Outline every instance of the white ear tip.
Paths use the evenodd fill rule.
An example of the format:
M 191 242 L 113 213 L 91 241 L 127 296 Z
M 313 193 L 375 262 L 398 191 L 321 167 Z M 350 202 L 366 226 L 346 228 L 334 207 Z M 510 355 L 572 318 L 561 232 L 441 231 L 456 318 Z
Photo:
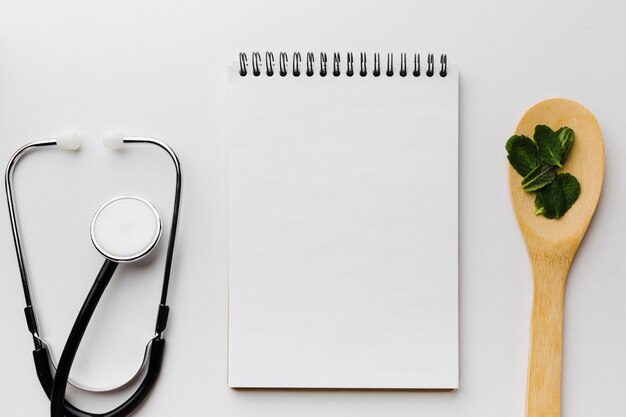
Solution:
M 81 142 L 79 135 L 74 131 L 72 131 L 58 137 L 56 142 L 59 147 L 66 150 L 77 150 L 80 148 Z
M 106 148 L 110 149 L 115 150 L 119 149 L 123 147 L 124 139 L 124 134 L 117 132 L 113 131 L 109 131 L 104 134 L 103 139 L 103 144 Z

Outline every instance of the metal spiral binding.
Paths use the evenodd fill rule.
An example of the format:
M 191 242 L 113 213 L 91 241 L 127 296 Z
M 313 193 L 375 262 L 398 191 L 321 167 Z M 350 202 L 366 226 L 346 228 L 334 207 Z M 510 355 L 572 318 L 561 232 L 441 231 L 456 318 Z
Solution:
M 367 74 L 367 62 L 366 53 L 362 52 L 361 52 L 360 56 L 361 60 L 360 75 L 361 77 L 365 77 Z
M 353 55 L 351 52 L 347 54 L 347 67 L 346 74 L 348 77 L 352 77 L 354 73 L 353 66 Z
M 340 75 L 341 74 L 340 69 L 340 54 L 338 53 L 334 53 L 333 58 L 333 75 L 336 77 Z
M 300 75 L 300 68 L 299 68 L 301 60 L 301 55 L 299 52 L 295 52 L 293 58 L 293 74 L 296 78 L 297 77 Z
M 374 56 L 374 66 L 373 73 L 374 77 L 376 77 L 380 76 L 380 55 L 379 53 L 375 53 Z
M 406 53 L 401 53 L 400 70 L 401 71 L 399 73 L 401 77 L 406 77 L 407 73 L 406 64 Z
M 252 57 L 252 61 L 253 75 L 257 78 L 260 74 L 260 62 L 261 58 L 260 53 L 256 52 L 254 52 Z
M 239 72 L 240 76 L 246 76 L 247 74 L 247 57 L 245 53 L 240 53 L 239 56 L 240 70 Z
M 446 77 L 448 73 L 448 63 L 446 54 L 441 54 L 439 71 L 435 72 L 435 54 L 429 53 L 427 56 L 425 76 L 432 77 L 436 74 L 442 77 Z M 253 52 L 251 62 L 253 76 L 257 77 L 261 75 L 262 60 L 260 52 Z M 279 52 L 279 74 L 282 78 L 288 75 L 288 57 L 286 52 Z M 270 77 L 274 75 L 274 53 L 267 51 L 265 55 L 265 74 Z M 302 57 L 300 52 L 294 52 L 291 74 L 296 77 L 301 75 L 301 69 Z M 315 75 L 315 65 L 314 53 L 306 52 L 306 76 L 311 77 Z M 333 53 L 332 76 L 340 77 L 342 72 L 341 61 L 341 53 Z M 244 77 L 248 75 L 248 59 L 246 53 L 239 53 L 239 75 Z M 354 55 L 349 51 L 346 55 L 346 64 L 345 75 L 350 78 L 355 74 L 354 67 Z M 319 76 L 324 77 L 328 74 L 328 58 L 326 53 L 322 52 L 320 58 Z M 415 53 L 413 59 L 414 65 L 411 73 L 415 78 L 422 75 L 420 54 Z M 407 66 L 407 54 L 403 52 L 400 56 L 399 76 L 406 77 L 409 73 Z M 387 62 L 385 75 L 392 78 L 395 74 L 393 53 L 387 53 Z M 364 78 L 368 75 L 367 62 L 367 56 L 366 52 L 361 52 L 359 75 Z M 381 73 L 381 64 L 380 53 L 374 53 L 374 62 L 372 73 L 373 77 L 379 77 Z
M 282 51 L 279 55 L 279 75 L 283 77 L 287 75 L 287 54 L 283 52 Z
M 428 77 L 432 77 L 434 74 L 434 55 L 431 53 L 429 53 L 427 59 L 427 69 L 426 74 Z
M 327 54 L 325 53 L 321 53 L 320 56 L 320 76 L 325 77 L 327 74 Z
M 274 68 L 273 70 L 274 64 L 274 56 L 272 52 L 266 52 L 266 75 L 271 77 L 274 73 Z
M 314 54 L 310 52 L 308 53 L 307 54 L 307 65 L 306 75 L 310 77 L 314 75 L 314 68 L 313 70 L 314 64 Z
M 445 77 L 447 74 L 447 56 L 446 54 L 442 54 L 440 60 L 441 65 L 441 69 L 439 74 L 441 77 Z
M 419 77 L 421 73 L 421 71 L 420 54 L 415 54 L 414 57 L 414 67 L 413 76 L 415 77 Z
M 385 74 L 389 77 L 393 76 L 394 74 L 393 54 L 389 53 L 387 55 L 387 68 Z

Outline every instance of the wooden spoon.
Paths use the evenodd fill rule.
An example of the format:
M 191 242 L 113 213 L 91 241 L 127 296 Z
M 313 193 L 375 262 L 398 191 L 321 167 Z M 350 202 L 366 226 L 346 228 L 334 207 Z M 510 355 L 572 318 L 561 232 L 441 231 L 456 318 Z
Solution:
M 604 148 L 599 124 L 591 112 L 580 104 L 570 100 L 558 98 L 542 101 L 529 109 L 518 123 L 515 134 L 533 137 L 535 125 L 544 124 L 555 130 L 566 125 L 575 131 L 575 139 L 563 170 L 576 176 L 582 186 L 579 198 L 566 214 L 560 219 L 550 219 L 534 215 L 534 193 L 525 193 L 520 185 L 522 177 L 509 165 L 509 181 L 512 204 L 525 241 L 532 266 L 534 283 L 526 409 L 526 417 L 560 417 L 560 393 L 562 358 L 562 340 L 564 293 L 568 271 L 595 211 L 602 188 L 604 171 Z

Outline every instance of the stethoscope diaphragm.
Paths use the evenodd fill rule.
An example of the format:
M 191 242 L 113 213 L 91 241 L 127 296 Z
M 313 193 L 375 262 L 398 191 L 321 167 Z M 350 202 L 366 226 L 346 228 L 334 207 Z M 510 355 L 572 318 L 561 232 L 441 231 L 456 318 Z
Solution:
M 156 208 L 145 199 L 135 196 L 119 196 L 107 202 L 98 209 L 93 218 L 91 225 L 91 238 L 94 245 L 103 256 L 115 262 L 131 262 L 140 259 L 149 253 L 156 245 L 160 238 L 162 230 L 161 218 Z

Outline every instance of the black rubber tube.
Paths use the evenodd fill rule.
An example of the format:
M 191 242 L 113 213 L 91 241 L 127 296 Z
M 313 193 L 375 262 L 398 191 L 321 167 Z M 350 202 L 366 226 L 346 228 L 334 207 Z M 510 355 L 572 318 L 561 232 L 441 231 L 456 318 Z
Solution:
M 148 395 L 160 372 L 165 343 L 165 339 L 154 339 L 151 343 L 148 368 L 145 377 L 136 391 L 122 404 L 110 411 L 102 413 L 97 413 L 81 410 L 66 400 L 64 406 L 65 417 L 126 417 L 133 413 L 135 409 L 139 406 Z M 33 351 L 34 358 L 39 380 L 44 390 L 49 398 L 51 397 L 53 383 L 53 379 L 49 355 L 46 348 L 43 348 Z
M 165 339 L 154 339 L 151 343 L 148 367 L 145 377 L 138 388 L 125 402 L 114 409 L 103 413 L 97 413 L 81 410 L 66 400 L 65 399 L 64 412 L 65 417 L 126 417 L 133 413 L 134 411 L 148 395 L 152 387 L 155 383 L 160 372 L 165 343 Z M 46 348 L 42 348 L 32 351 L 39 380 L 47 396 L 50 398 L 52 393 L 53 380 L 52 369 L 50 358 Z
M 70 371 L 78 349 L 90 320 L 104 291 L 109 283 L 119 263 L 106 259 L 97 276 L 83 304 L 69 335 L 60 358 L 54 379 L 51 396 L 51 417 L 64 417 L 64 405 L 66 389 Z

